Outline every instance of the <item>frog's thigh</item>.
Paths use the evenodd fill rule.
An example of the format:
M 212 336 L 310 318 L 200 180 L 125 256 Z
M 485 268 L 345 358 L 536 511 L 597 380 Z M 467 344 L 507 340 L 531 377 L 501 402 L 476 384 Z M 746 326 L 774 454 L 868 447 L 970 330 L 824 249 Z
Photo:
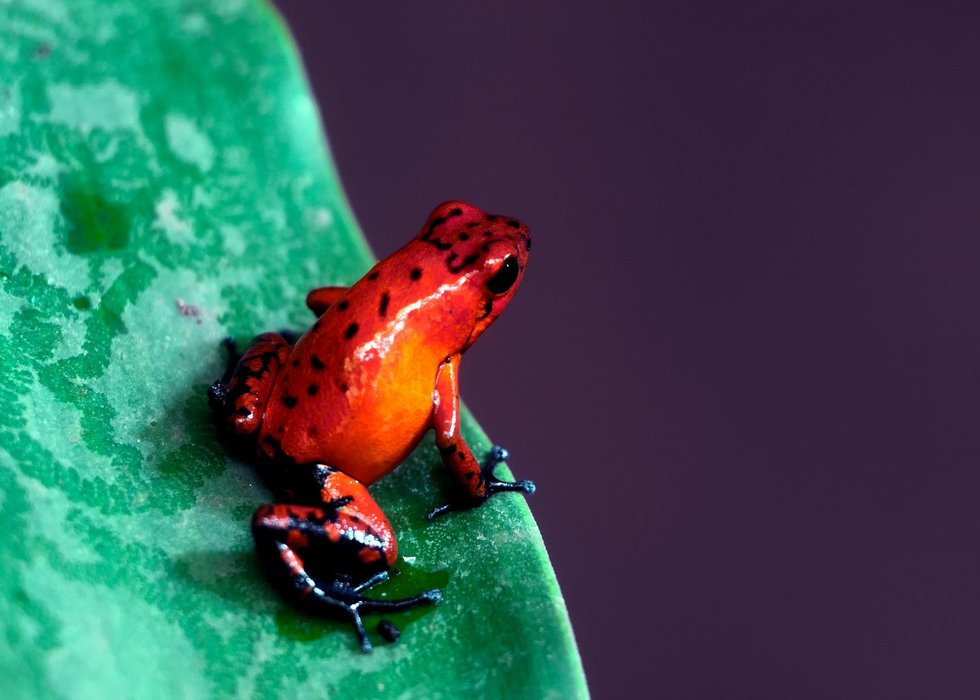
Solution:
M 322 505 L 266 504 L 257 510 L 251 523 L 258 552 L 283 574 L 293 579 L 300 574 L 317 574 L 325 577 L 348 576 L 355 580 L 362 580 L 388 568 L 397 558 L 397 545 L 391 526 L 378 505 L 365 487 L 355 479 L 331 468 L 322 471 L 324 477 L 321 489 Z M 292 555 L 283 557 L 283 548 L 288 548 Z

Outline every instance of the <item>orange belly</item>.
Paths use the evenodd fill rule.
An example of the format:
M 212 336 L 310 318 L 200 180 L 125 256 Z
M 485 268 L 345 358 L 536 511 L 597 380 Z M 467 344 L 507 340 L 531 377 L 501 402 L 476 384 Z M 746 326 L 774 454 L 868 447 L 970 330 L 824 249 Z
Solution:
M 367 356 L 327 359 L 315 393 L 309 394 L 309 375 L 286 375 L 273 391 L 263 420 L 261 441 L 268 435 L 277 443 L 282 454 L 297 463 L 317 463 L 332 466 L 366 484 L 370 484 L 394 469 L 404 460 L 431 426 L 432 395 L 439 356 L 423 344 L 403 343 L 396 351 Z M 295 350 L 301 366 L 305 361 L 301 347 Z

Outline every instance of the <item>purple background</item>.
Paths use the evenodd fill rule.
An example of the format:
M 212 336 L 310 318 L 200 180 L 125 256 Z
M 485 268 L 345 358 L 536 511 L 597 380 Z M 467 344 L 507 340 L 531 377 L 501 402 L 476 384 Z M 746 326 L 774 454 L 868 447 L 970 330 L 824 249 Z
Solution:
M 818 3 L 717 3 L 517 2 L 316 3 L 280 0 L 303 51 L 350 200 L 377 255 L 385 256 L 415 234 L 435 202 L 454 197 L 528 221 L 535 238 L 533 261 L 515 302 L 463 363 L 463 396 L 493 438 L 511 449 L 515 474 L 536 479 L 540 490 L 530 501 L 553 559 L 595 696 L 824 698 L 980 697 L 980 469 L 980 23 L 977 11 Z

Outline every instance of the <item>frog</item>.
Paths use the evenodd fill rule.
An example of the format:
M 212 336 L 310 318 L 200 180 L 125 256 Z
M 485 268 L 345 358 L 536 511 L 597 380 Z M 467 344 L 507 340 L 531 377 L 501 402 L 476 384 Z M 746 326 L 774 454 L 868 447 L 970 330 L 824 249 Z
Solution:
M 367 488 L 399 466 L 432 429 L 441 460 L 451 476 L 452 498 L 428 512 L 429 520 L 478 506 L 497 494 L 508 492 L 535 493 L 531 480 L 505 481 L 494 477 L 495 468 L 508 457 L 507 450 L 495 445 L 481 463 L 462 436 L 459 377 L 461 357 L 509 305 L 522 280 L 532 247 L 529 228 L 517 218 L 489 213 L 457 199 L 437 205 L 418 234 L 399 250 L 376 264 L 354 285 L 317 287 L 308 293 L 305 303 L 317 318 L 301 336 L 287 332 L 262 333 L 241 354 L 231 338 L 224 341 L 229 356 L 226 371 L 207 391 L 219 435 L 234 453 L 253 463 L 276 500 L 257 508 L 250 523 L 256 551 L 268 578 L 288 602 L 309 613 L 346 619 L 353 627 L 363 653 L 373 650 L 361 616 L 440 603 L 443 592 L 435 588 L 401 599 L 371 598 L 365 593 L 390 577 L 398 555 L 397 540 L 388 519 Z

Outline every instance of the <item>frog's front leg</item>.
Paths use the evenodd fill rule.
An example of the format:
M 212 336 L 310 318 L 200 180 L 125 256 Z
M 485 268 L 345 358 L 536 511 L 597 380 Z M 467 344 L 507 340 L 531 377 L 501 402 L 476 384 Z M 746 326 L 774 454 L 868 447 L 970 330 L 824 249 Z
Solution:
M 518 491 L 528 494 L 535 493 L 535 484 L 529 480 L 506 482 L 496 479 L 493 472 L 498 463 L 508 458 L 506 450 L 495 445 L 485 465 L 480 466 L 461 434 L 458 377 L 460 358 L 458 354 L 446 358 L 438 367 L 433 395 L 433 425 L 437 445 L 445 465 L 455 477 L 459 496 L 453 501 L 436 508 L 427 515 L 431 520 L 449 511 L 468 509 L 479 505 L 495 494 L 506 491 Z
M 306 303 L 309 309 L 318 317 L 322 315 L 326 310 L 340 299 L 349 289 L 349 287 L 330 286 L 313 289 L 307 294 Z
M 307 465 L 295 469 L 309 469 L 320 486 L 316 505 L 271 504 L 262 506 L 253 515 L 252 528 L 257 550 L 272 581 L 289 600 L 310 612 L 346 617 L 354 626 L 363 652 L 371 652 L 371 644 L 366 634 L 361 615 L 374 612 L 403 610 L 421 604 L 437 603 L 442 599 L 439 589 L 428 590 L 408 599 L 380 600 L 365 597 L 360 593 L 387 578 L 387 570 L 396 560 L 397 546 L 393 532 L 385 516 L 367 490 L 360 482 L 332 468 L 319 465 Z

